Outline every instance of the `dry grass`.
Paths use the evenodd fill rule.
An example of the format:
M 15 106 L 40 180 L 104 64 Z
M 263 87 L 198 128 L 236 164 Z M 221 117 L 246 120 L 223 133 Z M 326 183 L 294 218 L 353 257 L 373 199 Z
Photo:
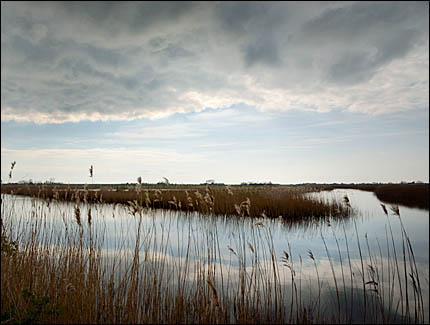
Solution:
M 288 186 L 268 186 L 264 187 L 242 186 L 233 187 L 217 186 L 176 187 L 148 188 L 139 183 L 135 186 L 130 186 L 127 191 L 103 187 L 94 192 L 89 185 L 86 189 L 68 186 L 28 185 L 23 186 L 15 185 L 2 185 L 2 193 L 24 195 L 52 200 L 69 201 L 74 201 L 78 198 L 87 202 L 95 202 L 127 204 L 135 200 L 140 201 L 142 206 L 156 209 L 161 208 L 189 212 L 195 211 L 206 214 L 224 215 L 231 216 L 239 214 L 246 217 L 259 217 L 264 216 L 271 219 L 280 217 L 287 222 L 300 221 L 307 218 L 342 217 L 347 217 L 351 211 L 340 202 L 326 202 L 312 200 L 303 195 L 314 189 L 310 187 Z
M 74 196 L 75 208 L 73 213 L 50 218 L 46 211 L 52 204 L 50 196 L 41 204 L 36 198 L 32 208 L 33 212 L 28 223 L 26 217 L 11 215 L 11 205 L 19 204 L 13 200 L 2 200 L 1 222 L 2 221 L 1 234 L 2 234 L 1 266 L 1 323 L 351 323 L 353 321 L 373 323 L 424 323 L 424 307 L 421 293 L 420 279 L 409 238 L 401 223 L 403 250 L 398 253 L 391 233 L 392 244 L 387 240 L 385 251 L 388 251 L 388 260 L 370 250 L 364 251 L 357 232 L 356 244 L 360 250 L 361 265 L 358 268 L 350 260 L 350 247 L 345 233 L 347 257 L 340 255 L 345 250 L 338 245 L 338 256 L 345 261 L 341 275 L 334 271 L 332 254 L 326 246 L 326 256 L 314 256 L 312 252 L 308 252 L 318 276 L 317 292 L 310 293 L 310 301 L 303 298 L 304 288 L 302 292 L 301 260 L 298 262 L 289 246 L 282 256 L 276 256 L 271 229 L 264 222 L 251 223 L 250 234 L 244 229 L 244 218 L 238 221 L 235 247 L 230 247 L 230 261 L 222 260 L 217 225 L 208 221 L 209 227 L 203 230 L 203 242 L 197 242 L 191 224 L 179 240 L 182 246 L 179 259 L 171 259 L 168 250 L 171 232 L 168 223 L 161 232 L 154 226 L 142 229 L 142 220 L 147 213 L 150 217 L 155 210 L 142 208 L 145 204 L 145 192 L 136 191 L 139 196 L 130 204 L 130 218 L 138 231 L 131 235 L 122 230 L 110 252 L 102 249 L 107 231 L 103 221 L 82 214 L 82 201 L 88 201 L 88 197 Z M 317 259 L 329 259 L 333 283 L 337 283 L 332 301 L 337 308 L 327 309 L 328 298 L 319 279 Z M 219 197 L 215 191 L 200 192 L 208 210 L 215 213 Z M 240 214 L 253 213 L 254 201 L 240 198 L 241 203 L 235 208 L 233 201 L 224 201 L 232 203 L 234 209 L 238 208 Z M 270 197 L 262 201 L 261 207 L 274 202 L 276 207 L 276 198 Z M 170 202 L 179 205 L 179 198 L 172 195 Z M 126 241 L 134 242 L 132 249 L 127 249 Z M 241 194 L 245 197 L 252 197 L 251 191 Z M 402 287 L 399 296 L 395 294 L 395 288 Z M 388 289 L 384 290 L 381 284 L 388 281 Z M 151 204 L 157 199 L 150 197 Z M 121 221 L 116 221 L 121 230 Z M 233 197 L 225 191 L 226 197 Z M 351 290 L 351 297 L 345 293 Z M 351 278 L 348 286 L 346 279 Z M 194 203 L 197 195 L 192 197 Z
M 429 184 L 358 184 L 354 185 L 348 184 L 340 185 L 342 184 L 332 185 L 318 185 L 315 187 L 324 190 L 330 190 L 336 188 L 356 189 L 374 192 L 377 198 L 385 203 L 397 205 L 403 205 L 409 207 L 429 210 L 429 203 L 430 199 Z

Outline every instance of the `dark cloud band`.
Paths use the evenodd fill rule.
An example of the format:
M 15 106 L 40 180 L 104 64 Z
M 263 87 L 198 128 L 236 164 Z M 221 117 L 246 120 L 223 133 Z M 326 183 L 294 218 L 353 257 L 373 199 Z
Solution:
M 158 116 L 179 112 L 199 111 L 206 107 L 224 107 L 243 102 L 263 110 L 314 109 L 320 111 L 340 109 L 377 113 L 428 107 L 428 3 L 424 2 L 296 3 L 240 2 L 219 3 L 191 2 L 58 2 L 17 3 L 2 3 L 1 33 L 2 37 L 1 103 L 3 120 L 22 119 L 51 122 L 86 119 L 129 119 Z M 374 97 L 374 86 L 379 88 L 379 98 Z M 394 102 L 388 98 L 403 95 Z

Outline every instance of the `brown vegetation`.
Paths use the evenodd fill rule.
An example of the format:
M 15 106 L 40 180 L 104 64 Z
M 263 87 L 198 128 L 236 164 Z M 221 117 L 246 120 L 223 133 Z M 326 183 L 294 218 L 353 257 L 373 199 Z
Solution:
M 351 211 L 340 202 L 327 202 L 312 200 L 302 194 L 312 191 L 312 187 L 298 186 L 267 186 L 263 187 L 245 186 L 230 187 L 220 186 L 196 186 L 192 187 L 186 186 L 182 188 L 167 186 L 163 188 L 149 188 L 140 184 L 124 188 L 118 187 L 114 188 L 104 187 L 99 188 L 68 186 L 36 185 L 3 185 L 1 191 L 5 193 L 29 196 L 52 200 L 75 201 L 78 197 L 80 201 L 93 202 L 116 203 L 127 204 L 135 200 L 142 202 L 143 207 L 170 209 L 191 212 L 196 211 L 207 214 L 224 215 L 238 215 L 253 217 L 279 218 L 280 215 L 286 220 L 331 216 L 336 217 L 345 217 Z
M 316 187 L 322 190 L 330 190 L 336 188 L 356 189 L 374 192 L 378 199 L 386 203 L 398 205 L 403 205 L 409 207 L 424 209 L 429 209 L 429 184 L 420 184 L 414 183 L 416 184 L 347 184 L 325 185 L 316 185 Z
M 61 323 L 65 324 L 126 323 L 139 324 L 150 323 L 349 323 L 356 321 L 383 323 L 401 322 L 412 323 L 424 323 L 421 287 L 412 249 L 408 236 L 402 227 L 403 251 L 397 256 L 394 244 L 391 248 L 387 239 L 388 257 L 384 258 L 369 251 L 362 254 L 358 234 L 356 243 L 360 250 L 361 270 L 353 269 L 349 252 L 354 240 L 345 235 L 346 251 L 338 245 L 338 256 L 345 261 L 341 274 L 334 272 L 331 254 L 324 242 L 335 285 L 334 303 L 339 307 L 334 312 L 322 306 L 322 284 L 318 278 L 318 289 L 305 304 L 302 298 L 301 263 L 294 259 L 290 247 L 280 257 L 275 254 L 271 230 L 261 221 L 252 226 L 250 237 L 239 234 L 237 246 L 229 248 L 237 272 L 233 272 L 232 265 L 220 263 L 218 231 L 215 226 L 205 230 L 206 241 L 195 243 L 192 230 L 181 239 L 185 248 L 181 259 L 173 260 L 166 255 L 168 233 L 158 233 L 154 227 L 136 231 L 131 239 L 135 242 L 134 249 L 124 250 L 121 243 L 131 234 L 122 232 L 110 255 L 102 249 L 105 234 L 102 227 L 95 227 L 89 216 L 82 215 L 77 205 L 74 215 L 62 215 L 64 227 L 58 228 L 58 220 L 49 219 L 43 209 L 49 209 L 50 200 L 34 204 L 29 224 L 23 217 L 10 215 L 12 202 L 2 200 L 1 225 L 1 321 L 8 324 L 27 323 Z M 141 229 L 143 214 L 154 210 L 144 210 L 139 203 L 129 218 L 135 218 L 137 229 Z M 309 250 L 309 257 L 315 264 L 315 269 L 318 275 L 317 257 Z M 399 286 L 404 289 L 398 295 L 394 293 Z M 246 203 L 238 208 L 246 210 Z M 389 283 L 385 288 L 377 284 Z

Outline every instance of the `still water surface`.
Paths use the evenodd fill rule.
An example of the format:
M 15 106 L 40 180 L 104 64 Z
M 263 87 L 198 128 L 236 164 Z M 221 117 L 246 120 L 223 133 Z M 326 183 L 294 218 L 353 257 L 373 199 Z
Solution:
M 403 243 L 400 219 L 387 204 L 388 216 L 384 213 L 380 202 L 372 192 L 339 189 L 309 194 L 311 197 L 342 201 L 345 195 L 349 198 L 353 212 L 351 217 L 340 219 L 313 220 L 310 216 L 303 222 L 291 224 L 278 220 L 250 219 L 222 216 L 203 216 L 196 213 L 189 214 L 160 210 L 145 211 L 142 215 L 140 248 L 143 260 L 148 252 L 156 253 L 174 266 L 181 265 L 186 257 L 196 265 L 201 262 L 206 265 L 217 264 L 216 273 L 224 271 L 222 277 L 228 277 L 231 282 L 238 281 L 240 267 L 251 268 L 254 261 L 253 257 L 257 255 L 262 269 L 271 265 L 273 255 L 279 265 L 279 271 L 286 287 L 291 286 L 291 268 L 296 271 L 296 279 L 304 289 L 302 297 L 304 301 L 316 293 L 315 285 L 317 281 L 315 269 L 316 264 L 328 309 L 335 299 L 332 290 L 335 284 L 349 291 L 350 270 L 354 271 L 354 286 L 360 287 L 361 260 L 365 263 L 366 281 L 370 279 L 368 267 L 371 263 L 369 251 L 375 265 L 381 264 L 381 270 L 388 265 L 388 259 L 393 260 L 395 246 L 397 259 L 401 264 Z M 87 216 L 91 208 L 92 228 L 103 231 L 104 236 L 99 245 L 106 256 L 113 256 L 119 251 L 133 254 L 139 221 L 138 215 L 133 215 L 128 207 L 122 205 L 102 204 L 89 205 L 81 203 L 80 208 L 83 227 L 88 229 Z M 2 194 L 2 218 L 25 224 L 33 224 L 38 215 L 51 222 L 57 234 L 66 232 L 66 224 L 75 224 L 75 203 L 47 203 L 40 200 Z M 399 206 L 400 217 L 411 242 L 421 285 L 426 323 L 429 319 L 429 211 Z M 379 288 L 385 287 L 388 292 L 387 275 L 379 279 Z M 400 296 L 399 286 L 395 285 L 392 290 L 396 296 Z M 289 268 L 282 261 L 287 251 Z M 167 268 L 167 272 L 174 272 L 174 268 Z M 308 256 L 311 251 L 315 261 Z M 192 267 L 189 278 L 193 280 Z M 354 320 L 359 322 L 359 312 Z M 409 299 L 413 300 L 411 291 Z

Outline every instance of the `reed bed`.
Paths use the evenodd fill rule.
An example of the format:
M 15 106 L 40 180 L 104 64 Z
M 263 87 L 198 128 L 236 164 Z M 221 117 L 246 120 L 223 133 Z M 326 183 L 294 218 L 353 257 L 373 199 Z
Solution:
M 247 209 L 254 206 L 250 193 L 243 194 L 249 198 L 233 208 L 238 216 L 234 245 L 225 252 L 221 251 L 219 230 L 215 221 L 215 202 L 205 219 L 207 224 L 201 229 L 193 229 L 191 222 L 185 223 L 177 238 L 178 242 L 177 251 L 173 251 L 170 245 L 173 235 L 170 230 L 172 212 L 165 211 L 165 221 L 161 229 L 155 226 L 156 213 L 153 207 L 145 208 L 145 193 L 136 188 L 135 200 L 129 202 L 130 217 L 114 221 L 119 234 L 110 250 L 105 247 L 107 216 L 96 217 L 99 205 L 76 198 L 72 210 L 60 210 L 58 216 L 53 217 L 48 212 L 54 205 L 50 199 L 40 200 L 33 197 L 30 211 L 26 213 L 19 200 L 2 197 L 1 224 L 1 323 L 62 323 L 67 324 L 86 323 L 133 324 L 156 323 L 164 324 L 183 323 L 361 323 L 424 323 L 425 308 L 423 301 L 421 283 L 410 240 L 402 224 L 399 211 L 394 206 L 391 213 L 397 215 L 402 235 L 402 247 L 395 246 L 391 225 L 387 231 L 387 241 L 379 246 L 379 251 L 372 252 L 366 238 L 348 238 L 344 230 L 344 247 L 336 240 L 338 251 L 330 251 L 321 232 L 326 252 L 326 256 L 316 256 L 310 250 L 307 257 L 296 256 L 288 245 L 280 256 L 275 250 L 271 229 L 264 217 L 254 221 L 245 218 Z M 307 279 L 304 269 L 309 263 L 318 275 L 317 282 L 306 285 Z M 321 263 L 328 263 L 331 271 L 330 281 L 322 274 Z M 353 245 L 359 247 L 360 257 L 357 261 L 351 257 L 350 250 Z M 128 233 L 123 223 L 131 224 L 135 232 Z M 153 223 L 144 227 L 142 223 L 149 218 Z M 339 257 L 341 264 L 334 263 L 334 255 Z M 197 231 L 204 241 L 197 241 Z M 388 217 L 388 208 L 382 206 Z
M 403 205 L 409 207 L 429 210 L 430 194 L 430 187 L 428 183 L 417 183 L 413 184 L 348 184 L 326 185 L 316 185 L 315 188 L 322 190 L 329 190 L 337 188 L 357 189 L 361 190 L 374 192 L 377 198 L 385 203 L 397 205 Z
M 323 218 L 328 216 L 337 217 L 347 217 L 352 211 L 340 202 L 327 202 L 310 199 L 304 195 L 315 188 L 304 186 L 266 186 L 262 187 L 252 186 L 202 186 L 177 188 L 179 187 L 148 188 L 138 183 L 136 186 L 129 186 L 125 191 L 119 188 L 99 188 L 95 191 L 87 186 L 80 188 L 65 186 L 32 185 L 20 186 L 7 185 L 2 187 L 2 193 L 39 197 L 47 200 L 68 201 L 84 200 L 88 202 L 96 202 L 126 204 L 135 201 L 147 208 L 160 209 L 170 209 L 178 211 L 196 212 L 219 215 L 236 215 L 239 209 L 244 216 L 251 217 L 283 218 L 290 220 L 316 217 Z

